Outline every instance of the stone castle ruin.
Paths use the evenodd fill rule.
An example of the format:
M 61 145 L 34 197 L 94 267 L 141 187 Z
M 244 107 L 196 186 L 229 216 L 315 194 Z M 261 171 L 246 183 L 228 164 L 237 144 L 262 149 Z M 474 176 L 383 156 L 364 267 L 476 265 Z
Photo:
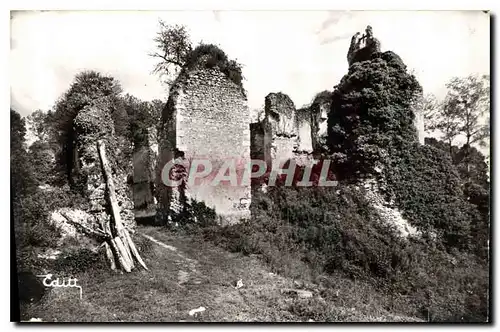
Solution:
M 244 172 L 245 165 L 256 159 L 265 161 L 269 171 L 274 164 L 282 167 L 287 161 L 292 159 L 300 166 L 316 164 L 318 155 L 325 151 L 328 112 L 331 108 L 330 91 L 322 91 L 309 106 L 297 110 L 291 98 L 282 92 L 268 94 L 265 98 L 265 111 L 262 119 L 252 123 L 246 97 L 243 88 L 234 82 L 221 70 L 216 66 L 206 66 L 207 56 L 201 56 L 196 65 L 183 69 L 171 88 L 168 101 L 162 115 L 161 128 L 159 135 L 159 155 L 156 169 L 158 208 L 160 220 L 173 220 L 176 214 L 182 213 L 191 200 L 204 202 L 209 208 L 214 208 L 222 224 L 239 222 L 250 217 L 249 205 L 251 198 L 250 174 Z M 357 33 L 353 36 L 347 56 L 349 64 L 370 59 L 371 55 L 380 51 L 380 42 L 373 35 L 372 28 L 368 26 L 364 34 Z M 215 186 L 209 184 L 219 169 L 228 162 L 234 162 L 238 175 L 238 184 L 234 184 L 224 180 Z M 203 173 L 203 160 L 209 161 L 213 168 L 209 174 L 193 182 L 186 178 L 190 167 L 196 166 L 197 171 Z M 415 124 L 418 130 L 420 143 L 423 143 L 423 120 L 421 115 L 417 114 Z M 165 177 L 173 177 L 181 182 L 176 186 L 165 186 Z M 149 178 L 140 179 L 141 175 L 134 174 L 134 182 L 151 183 Z M 167 175 L 164 168 L 170 161 L 173 166 Z
M 356 62 L 367 60 L 369 60 L 372 54 L 375 53 L 380 52 L 381 46 L 379 40 L 373 36 L 372 26 L 367 26 L 365 33 L 360 37 L 361 32 L 358 32 L 352 37 L 350 47 L 348 51 L 347 58 L 349 66 Z
M 368 25 L 363 35 L 359 32 L 352 36 L 350 47 L 347 54 L 347 58 L 349 66 L 357 62 L 369 60 L 374 53 L 379 53 L 381 50 L 381 43 L 373 34 L 372 27 Z M 415 120 L 414 124 L 417 130 L 418 138 L 420 144 L 424 144 L 425 131 L 424 124 L 424 115 L 418 110 L 414 108 Z
M 252 146 L 252 158 L 264 160 L 269 169 L 274 164 L 281 166 L 292 158 L 298 165 L 302 166 L 309 165 L 314 162 L 313 153 L 318 151 L 324 135 L 326 135 L 326 121 L 329 110 L 329 102 L 325 100 L 320 102 L 313 103 L 310 107 L 296 109 L 294 104 L 290 97 L 282 92 L 268 94 L 265 99 L 265 114 L 262 121 L 251 124 Z
M 162 169 L 169 161 L 174 160 L 179 164 L 189 167 L 192 162 L 206 160 L 214 167 L 211 174 L 204 181 L 192 183 L 183 179 L 183 185 L 176 187 L 170 187 L 159 183 L 160 207 L 171 214 L 182 212 L 182 203 L 191 200 L 202 201 L 209 207 L 214 208 L 221 219 L 221 223 L 232 223 L 249 218 L 250 183 L 248 174 L 247 185 L 241 183 L 245 164 L 250 162 L 250 111 L 247 105 L 247 100 L 243 90 L 216 67 L 206 68 L 203 63 L 207 59 L 201 58 L 196 66 L 183 72 L 172 86 L 167 105 L 162 114 L 162 130 L 160 137 L 159 176 L 162 177 Z M 234 163 L 237 173 L 242 174 L 235 185 L 222 180 L 218 186 L 212 186 L 209 182 L 225 162 Z M 245 206 L 240 205 L 241 200 L 247 202 Z

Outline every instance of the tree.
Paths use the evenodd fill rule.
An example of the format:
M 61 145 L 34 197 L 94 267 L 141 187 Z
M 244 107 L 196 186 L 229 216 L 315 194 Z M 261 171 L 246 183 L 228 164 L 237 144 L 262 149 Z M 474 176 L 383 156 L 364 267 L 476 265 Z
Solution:
M 455 112 L 460 122 L 459 132 L 466 137 L 466 146 L 470 146 L 475 143 L 483 146 L 487 137 L 489 137 L 489 126 L 484 121 L 484 117 L 490 108 L 490 101 L 489 96 L 490 92 L 489 79 L 489 75 L 484 75 L 480 77 L 471 75 L 465 78 L 454 78 L 447 85 L 449 92 L 445 101 L 445 108 L 449 108 L 451 112 Z
M 167 83 L 170 84 L 180 71 L 186 62 L 192 50 L 192 45 L 189 33 L 184 25 L 168 25 L 163 21 L 159 19 L 160 30 L 154 40 L 157 51 L 149 55 L 159 60 L 153 71 L 156 74 L 161 74 L 167 76 Z
M 30 130 L 37 140 L 48 142 L 50 135 L 50 120 L 51 112 L 44 112 L 41 110 L 36 110 L 36 111 L 27 116 L 25 120 L 26 124 L 30 127 Z
M 437 100 L 434 94 L 426 94 L 420 100 L 417 107 L 420 109 L 424 116 L 425 131 L 428 132 L 440 131 L 442 140 L 447 143 L 450 156 L 452 155 L 452 148 L 456 138 L 459 134 L 459 122 L 450 108 L 444 108 L 444 103 Z
M 20 202 L 20 198 L 28 193 L 33 189 L 35 182 L 33 175 L 32 169 L 26 149 L 25 136 L 26 133 L 25 122 L 17 111 L 10 109 L 11 133 L 11 153 L 10 157 L 11 187 L 11 201 L 15 207 Z
M 440 106 L 437 102 L 437 107 L 430 107 L 426 113 L 426 119 L 429 124 L 427 129 L 440 131 L 442 139 L 446 141 L 451 148 L 456 138 L 461 137 L 465 138 L 465 145 L 470 147 L 473 143 L 482 146 L 486 146 L 486 140 L 489 136 L 489 121 L 485 121 L 485 116 L 489 109 L 489 95 L 490 91 L 488 75 L 479 76 L 471 75 L 464 78 L 455 77 L 446 85 L 448 92 L 444 101 Z
M 130 120 L 129 125 L 129 139 L 135 147 L 148 146 L 148 128 L 154 127 L 155 120 L 152 115 L 150 103 L 141 100 L 131 95 L 126 94 L 123 99 L 126 111 Z
M 54 154 L 48 142 L 40 140 L 37 140 L 29 147 L 28 152 L 29 160 L 31 164 L 35 166 L 33 176 L 36 181 L 38 185 L 43 184 L 52 184 L 52 181 L 56 175 L 54 171 L 55 166 L 54 159 Z

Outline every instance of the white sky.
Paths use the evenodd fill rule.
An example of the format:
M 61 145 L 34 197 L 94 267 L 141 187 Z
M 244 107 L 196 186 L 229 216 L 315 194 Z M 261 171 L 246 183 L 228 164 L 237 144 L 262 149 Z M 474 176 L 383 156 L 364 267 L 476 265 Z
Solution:
M 194 11 L 62 12 L 16 12 L 11 19 L 11 45 L 10 60 L 11 106 L 23 115 L 27 115 L 37 109 L 48 110 L 68 88 L 77 72 L 86 69 L 94 69 L 111 75 L 120 81 L 124 91 L 144 100 L 165 99 L 168 94 L 156 75 L 151 74 L 155 61 L 147 55 L 154 50 L 153 38 L 158 29 L 158 17 L 167 22 L 188 25 L 194 44 L 200 41 L 217 44 L 231 57 L 243 64 L 244 86 L 248 93 L 248 101 L 251 108 L 260 108 L 267 93 L 281 91 L 289 95 L 298 107 L 310 102 L 316 93 L 326 89 L 330 91 L 347 71 L 346 55 L 351 36 L 358 31 L 363 31 L 368 24 L 373 27 L 374 34 L 381 42 L 383 51 L 391 50 L 400 55 L 409 68 L 414 70 L 425 91 L 435 93 L 438 97 L 444 95 L 444 85 L 451 77 L 490 73 L 490 30 L 489 15 L 479 11 L 421 11 L 417 12 L 375 11 Z

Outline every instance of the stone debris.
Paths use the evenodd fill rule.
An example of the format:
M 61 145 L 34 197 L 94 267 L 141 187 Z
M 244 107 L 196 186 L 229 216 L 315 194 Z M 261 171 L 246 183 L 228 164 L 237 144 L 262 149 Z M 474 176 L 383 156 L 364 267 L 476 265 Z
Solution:
M 90 214 L 83 210 L 70 208 L 61 208 L 52 212 L 48 220 L 49 223 L 57 228 L 60 233 L 60 237 L 58 240 L 58 245 L 61 246 L 68 237 L 77 242 L 81 247 L 96 251 L 99 245 L 100 244 L 89 236 L 89 232 L 97 231 L 99 229 L 99 225 L 94 215 Z M 56 253 L 52 253 L 48 256 L 59 255 Z
M 201 306 L 199 308 L 193 309 L 189 311 L 189 316 L 194 316 L 199 313 L 203 312 L 207 309 L 205 307 Z
M 28 321 L 26 322 L 42 322 L 44 321 L 40 318 L 32 318 Z
M 235 289 L 238 289 L 243 287 L 244 286 L 242 280 L 243 279 L 239 279 L 236 283 Z
M 50 249 L 45 252 L 46 253 L 41 253 L 37 255 L 38 258 L 45 259 L 54 260 L 58 258 L 62 251 Z
M 181 285 L 185 283 L 189 280 L 189 273 L 185 271 L 180 270 L 178 273 L 178 283 Z
M 380 193 L 378 183 L 373 179 L 367 179 L 362 184 L 366 192 L 366 197 L 372 206 L 377 210 L 384 221 L 395 229 L 395 230 L 401 237 L 406 238 L 409 236 L 421 236 L 421 232 L 416 228 L 410 225 L 408 221 L 404 219 L 400 211 L 396 208 L 387 203 Z
M 312 298 L 313 296 L 313 292 L 307 290 L 293 289 L 285 289 L 281 291 L 282 294 L 286 294 L 296 296 L 299 298 Z
M 295 280 L 294 281 L 294 286 L 299 289 L 304 288 L 304 283 L 303 281 Z

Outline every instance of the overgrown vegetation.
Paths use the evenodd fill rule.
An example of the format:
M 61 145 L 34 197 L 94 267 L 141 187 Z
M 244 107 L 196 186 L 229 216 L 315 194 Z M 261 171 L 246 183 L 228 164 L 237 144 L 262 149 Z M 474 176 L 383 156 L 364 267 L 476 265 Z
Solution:
M 375 176 L 380 182 L 389 201 L 393 199 L 410 223 L 431 236 L 436 235 L 447 249 L 456 248 L 468 251 L 470 243 L 469 223 L 477 218 L 477 210 L 466 200 L 462 190 L 460 176 L 448 156 L 440 150 L 425 146 L 420 146 L 416 141 L 416 131 L 413 125 L 415 117 L 413 111 L 421 89 L 414 76 L 407 73 L 406 68 L 398 56 L 389 51 L 373 55 L 371 60 L 364 61 L 353 64 L 333 93 L 332 109 L 329 115 L 329 143 L 334 156 L 340 156 L 338 166 L 342 178 L 354 180 L 364 176 Z
M 217 223 L 217 216 L 214 209 L 207 207 L 204 202 L 199 202 L 193 199 L 188 204 L 183 204 L 185 208 L 178 215 L 173 215 L 173 219 L 165 224 L 170 230 L 177 231 L 188 234 L 197 232 L 206 227 L 216 227 Z
M 449 254 L 433 242 L 415 238 L 407 240 L 397 236 L 367 203 L 363 189 L 350 185 L 341 185 L 334 188 L 305 188 L 271 187 L 267 194 L 260 193 L 252 198 L 253 221 L 244 224 L 224 227 L 213 227 L 204 229 L 205 238 L 231 251 L 260 255 L 276 273 L 299 279 L 314 280 L 316 276 L 324 274 L 335 276 L 340 283 L 343 278 L 371 284 L 374 292 L 383 294 L 389 310 L 395 314 L 404 314 L 434 321 L 484 321 L 487 316 L 488 271 L 470 254 Z
M 372 59 L 353 64 L 332 95 L 332 108 L 329 114 L 329 148 L 334 160 L 337 178 L 341 180 L 340 186 L 332 188 L 310 188 L 276 187 L 268 188 L 267 194 L 258 193 L 252 197 L 252 211 L 253 219 L 250 223 L 217 229 L 211 228 L 205 230 L 205 237 L 233 251 L 260 255 L 276 271 L 297 278 L 304 278 L 323 273 L 341 278 L 365 281 L 384 294 L 391 311 L 417 316 L 430 321 L 485 321 L 488 316 L 488 263 L 484 260 L 487 226 L 484 176 L 465 187 L 482 189 L 473 195 L 463 191 L 464 179 L 472 175 L 460 176 L 464 169 L 456 164 L 443 149 L 418 145 L 413 111 L 421 89 L 415 78 L 406 72 L 406 67 L 399 57 L 391 52 L 373 54 Z M 367 176 L 376 178 L 388 201 L 393 201 L 409 222 L 423 233 L 422 237 L 399 238 L 368 204 L 362 188 L 358 189 L 357 183 Z M 484 158 L 478 158 L 475 169 L 484 170 Z M 479 235 L 479 246 L 471 239 Z
M 233 82 L 243 90 L 242 79 L 243 81 L 242 67 L 238 62 L 229 59 L 224 51 L 217 46 L 212 44 L 200 44 L 191 52 L 185 65 L 188 70 L 196 66 L 201 60 L 204 68 L 212 68 L 217 67 L 223 73 Z
M 225 52 L 216 45 L 201 43 L 193 48 L 189 33 L 186 27 L 181 25 L 169 25 L 160 20 L 159 22 L 160 28 L 154 41 L 156 44 L 157 51 L 149 55 L 158 60 L 153 72 L 166 76 L 165 83 L 171 85 L 179 75 L 200 65 L 206 68 L 217 68 L 239 87 L 244 94 L 242 69 L 242 65 L 235 60 L 229 59 Z
M 480 105 L 482 113 L 487 89 L 475 80 L 456 80 L 448 87 L 457 92 L 449 96 L 446 109 L 453 116 L 448 127 L 450 135 L 464 132 L 468 142 L 462 148 L 452 145 L 453 137 L 445 135 L 446 142 L 428 139 L 425 147 L 417 144 L 413 110 L 418 106 L 421 86 L 395 53 L 375 53 L 369 60 L 354 63 L 333 92 L 323 91 L 315 97 L 312 107 L 329 100 L 331 105 L 328 121 L 328 149 L 321 151 L 335 161 L 335 177 L 341 181 L 338 187 L 285 187 L 282 176 L 267 193 L 257 192 L 252 198 L 252 221 L 219 228 L 216 214 L 203 203 L 194 201 L 168 225 L 173 229 L 189 233 L 202 232 L 205 238 L 231 251 L 260 256 L 276 272 L 293 278 L 314 280 L 318 276 L 328 275 L 331 280 L 365 283 L 387 302 L 386 310 L 432 321 L 484 321 L 488 318 L 489 194 L 488 168 L 484 156 L 470 144 L 483 141 L 490 129 L 479 125 L 479 112 L 474 112 L 474 105 Z M 11 189 L 13 220 L 16 238 L 16 254 L 19 271 L 36 273 L 47 268 L 47 262 L 37 258 L 37 251 L 56 247 L 60 231 L 48 223 L 50 212 L 61 207 L 83 207 L 87 201 L 68 185 L 73 164 L 74 135 L 73 120 L 84 107 L 97 103 L 109 107 L 116 135 L 122 139 L 123 163 L 129 163 L 131 151 L 126 151 L 127 146 L 141 147 L 149 144 L 150 127 L 156 129 L 164 103 L 160 101 L 144 102 L 130 95 L 122 97 L 120 85 L 114 78 L 91 71 L 78 74 L 70 88 L 57 103 L 53 113 L 35 112 L 32 117 L 38 141 L 26 149 L 24 120 L 11 109 Z M 217 68 L 242 89 L 242 67 L 215 45 L 201 44 L 193 49 L 186 29 L 180 26 L 172 27 L 163 24 L 156 40 L 161 52 L 154 54 L 160 61 L 155 71 L 169 74 L 192 70 L 196 67 Z M 365 177 L 375 177 L 388 201 L 393 201 L 411 225 L 422 231 L 423 237 L 400 238 L 371 206 L 358 182 Z M 74 273 L 104 266 L 103 255 L 88 251 L 66 252 L 50 267 Z M 340 314 L 314 299 L 293 303 L 288 310 L 300 317 L 322 320 L 338 319 Z M 137 243 L 140 251 L 154 252 L 150 240 Z M 470 96 L 464 101 L 459 98 L 460 94 Z M 430 101 L 426 108 L 438 107 Z M 293 184 L 302 176 L 298 171 Z M 467 90 L 467 81 L 475 89 Z M 469 123 L 465 127 L 462 122 L 465 117 Z
M 417 138 L 413 124 L 415 117 L 412 108 L 415 98 L 420 93 L 421 88 L 415 77 L 407 73 L 405 65 L 397 55 L 391 52 L 373 54 L 372 60 L 357 62 L 350 66 L 349 71 L 334 89 L 332 99 L 332 107 L 328 117 L 328 143 L 330 150 L 336 158 L 338 172 L 341 177 L 347 179 L 355 179 L 364 174 L 374 174 L 374 168 L 390 154 L 397 144 L 403 144 L 415 142 Z
M 77 115 L 84 107 L 97 102 L 108 104 L 111 109 L 116 128 L 115 129 L 116 134 L 123 135 L 126 128 L 126 111 L 118 105 L 118 95 L 122 91 L 119 83 L 113 78 L 94 71 L 84 71 L 76 76 L 74 82 L 65 94 L 57 101 L 53 115 L 51 120 L 56 130 L 56 140 L 60 149 L 57 153 L 57 165 L 66 176 L 67 180 L 71 182 L 71 172 L 73 165 L 75 134 L 73 128 L 73 121 Z

